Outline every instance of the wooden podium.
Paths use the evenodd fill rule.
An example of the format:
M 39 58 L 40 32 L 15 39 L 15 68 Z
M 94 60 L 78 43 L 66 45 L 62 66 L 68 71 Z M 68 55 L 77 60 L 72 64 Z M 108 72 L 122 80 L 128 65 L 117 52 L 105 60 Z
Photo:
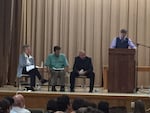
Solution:
M 132 93 L 136 91 L 136 84 L 135 67 L 135 50 L 133 49 L 109 49 L 109 60 L 108 83 L 108 92 L 125 93 Z

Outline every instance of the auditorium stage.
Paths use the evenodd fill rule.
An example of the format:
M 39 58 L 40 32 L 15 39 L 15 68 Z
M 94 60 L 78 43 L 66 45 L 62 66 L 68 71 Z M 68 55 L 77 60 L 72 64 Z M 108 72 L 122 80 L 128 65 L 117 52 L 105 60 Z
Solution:
M 77 88 L 77 92 L 58 92 L 60 91 L 56 92 L 47 91 L 47 87 L 45 86 L 40 90 L 42 91 L 34 91 L 30 92 L 26 91 L 17 91 L 17 88 L 16 88 L 12 86 L 5 86 L 1 88 L 0 89 L 0 98 L 2 98 L 5 96 L 12 96 L 16 94 L 17 93 L 23 94 L 25 98 L 26 102 L 26 107 L 31 108 L 37 108 L 44 109 L 46 108 L 46 104 L 49 99 L 52 99 L 64 94 L 69 96 L 71 99 L 72 100 L 75 98 L 79 97 L 95 103 L 97 103 L 102 100 L 105 101 L 109 102 L 110 106 L 110 107 L 115 106 L 126 106 L 129 112 L 130 111 L 131 111 L 130 105 L 131 107 L 131 102 L 136 101 L 134 100 L 140 99 L 144 101 L 145 103 L 146 108 L 149 108 L 150 106 L 150 96 L 149 92 L 139 93 L 108 93 L 104 91 L 103 92 L 103 88 L 100 88 L 96 90 L 95 89 L 93 93 L 88 93 L 88 87 L 87 89 Z

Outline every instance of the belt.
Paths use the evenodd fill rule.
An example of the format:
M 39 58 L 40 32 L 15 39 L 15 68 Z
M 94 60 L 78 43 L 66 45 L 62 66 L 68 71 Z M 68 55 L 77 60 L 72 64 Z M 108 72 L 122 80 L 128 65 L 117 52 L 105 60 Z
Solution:
M 55 71 L 65 71 L 63 70 L 52 70 Z

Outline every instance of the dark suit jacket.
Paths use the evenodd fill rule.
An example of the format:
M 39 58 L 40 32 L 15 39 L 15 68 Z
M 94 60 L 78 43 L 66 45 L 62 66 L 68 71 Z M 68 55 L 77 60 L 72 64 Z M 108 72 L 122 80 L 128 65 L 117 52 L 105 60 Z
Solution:
M 87 57 L 87 56 L 83 59 L 82 59 L 78 56 L 76 57 L 75 58 L 75 63 L 74 61 L 73 71 L 77 72 L 82 69 L 85 69 L 83 70 L 88 72 L 87 73 L 93 72 L 93 65 L 90 57 Z

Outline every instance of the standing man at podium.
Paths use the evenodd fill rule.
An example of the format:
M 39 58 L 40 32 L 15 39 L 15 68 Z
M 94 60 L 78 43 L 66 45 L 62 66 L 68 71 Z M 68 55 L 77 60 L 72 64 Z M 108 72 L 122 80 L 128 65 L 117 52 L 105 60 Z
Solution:
M 136 47 L 130 38 L 127 37 L 127 30 L 123 29 L 121 29 L 120 32 L 120 36 L 117 37 L 113 39 L 111 44 L 110 48 L 126 48 L 130 47 L 132 49 L 136 49 Z

